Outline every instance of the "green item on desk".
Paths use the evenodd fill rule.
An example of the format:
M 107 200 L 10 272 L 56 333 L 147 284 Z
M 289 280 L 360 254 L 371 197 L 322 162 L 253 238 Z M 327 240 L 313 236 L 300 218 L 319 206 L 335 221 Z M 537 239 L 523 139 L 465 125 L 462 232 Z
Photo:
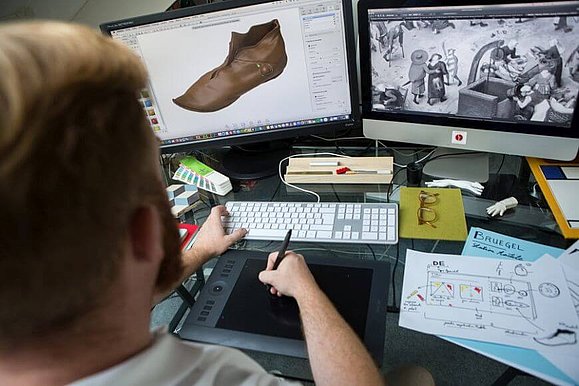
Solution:
M 464 241 L 467 236 L 467 231 L 464 208 L 460 189 L 438 188 L 414 188 L 402 187 L 400 195 L 399 222 L 399 236 L 403 238 L 421 239 L 449 240 L 454 241 Z M 436 202 L 432 203 L 427 202 L 426 206 L 430 212 L 436 215 L 436 219 L 429 224 L 425 223 L 419 225 L 418 212 L 421 205 L 420 196 L 420 192 L 424 192 L 437 198 Z
M 180 163 L 186 167 L 190 170 L 204 177 L 215 171 L 210 167 L 197 160 L 196 157 L 188 156 L 182 159 L 181 159 Z

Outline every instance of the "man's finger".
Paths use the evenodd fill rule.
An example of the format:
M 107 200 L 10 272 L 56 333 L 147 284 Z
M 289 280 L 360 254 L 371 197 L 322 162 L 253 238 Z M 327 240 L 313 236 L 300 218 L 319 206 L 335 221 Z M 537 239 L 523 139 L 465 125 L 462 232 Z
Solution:
M 243 228 L 239 228 L 234 231 L 230 234 L 225 236 L 226 239 L 231 245 L 243 238 L 247 233 L 247 230 Z
M 277 258 L 278 252 L 271 252 L 268 257 L 266 269 L 269 270 L 273 269 L 273 267 Z
M 211 215 L 223 215 L 224 212 L 226 212 L 226 210 L 225 206 L 221 205 L 220 205 L 213 207 L 211 210 Z
M 270 270 L 264 270 L 259 273 L 258 277 L 261 282 L 267 284 L 272 284 L 272 283 L 275 278 L 275 274 L 276 276 L 277 272 Z

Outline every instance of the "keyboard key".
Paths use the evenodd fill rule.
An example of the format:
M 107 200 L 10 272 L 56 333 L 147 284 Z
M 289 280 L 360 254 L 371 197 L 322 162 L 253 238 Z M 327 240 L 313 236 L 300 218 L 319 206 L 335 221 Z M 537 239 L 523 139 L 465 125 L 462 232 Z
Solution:
M 248 235 L 250 235 L 253 237 L 274 238 L 280 238 L 284 239 L 287 232 L 286 230 L 264 229 L 257 229 L 253 228 L 248 230 Z
M 331 238 L 332 234 L 332 232 L 330 231 L 318 231 L 317 234 L 317 238 Z
M 332 225 L 311 225 L 309 230 L 326 231 L 332 231 L 333 227 Z
M 395 240 L 396 236 L 396 232 L 394 227 L 388 227 L 388 240 L 390 241 Z
M 367 240 L 377 240 L 378 238 L 378 237 L 377 233 L 373 232 L 362 232 L 362 239 Z
M 335 216 L 332 214 L 330 215 L 322 215 L 322 223 L 325 224 L 333 224 Z

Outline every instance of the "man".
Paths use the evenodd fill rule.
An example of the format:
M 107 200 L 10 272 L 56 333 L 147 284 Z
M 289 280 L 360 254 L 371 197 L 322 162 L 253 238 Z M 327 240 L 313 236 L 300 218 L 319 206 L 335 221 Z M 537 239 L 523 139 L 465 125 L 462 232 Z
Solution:
M 439 99 L 441 103 L 447 100 L 445 87 L 444 82 L 444 76 L 449 74 L 448 73 L 445 63 L 441 60 L 442 56 L 436 53 L 431 56 L 428 66 L 429 73 L 428 78 L 428 99 L 427 103 L 432 106 L 434 104 L 433 100 Z
M 518 45 L 518 41 L 514 39 L 510 39 L 507 45 L 502 46 L 501 48 L 504 54 L 504 59 L 507 63 L 511 61 L 520 57 L 516 52 L 516 49 Z
M 447 75 L 447 85 L 454 84 L 455 78 L 458 82 L 458 87 L 462 86 L 462 82 L 458 75 L 458 71 L 459 67 L 458 66 L 459 62 L 458 58 L 455 53 L 457 49 L 451 48 L 445 51 L 443 47 L 446 57 L 444 61 L 447 67 L 448 74 Z M 444 48 L 444 43 L 443 46 Z
M 227 214 L 222 206 L 213 208 L 191 251 L 180 256 L 178 231 L 169 209 L 158 166 L 158 144 L 146 121 L 135 95 L 146 85 L 146 72 L 137 57 L 121 45 L 87 28 L 59 23 L 39 22 L 0 26 L 0 300 L 0 385 L 9 385 L 202 385 L 273 385 L 285 383 L 267 373 L 240 351 L 214 346 L 183 343 L 163 332 L 149 332 L 150 306 L 209 259 L 220 254 L 245 234 L 244 229 L 225 236 L 219 216 Z M 302 257 L 290 252 L 276 271 L 271 270 L 276 254 L 272 254 L 258 280 L 273 285 L 272 293 L 293 296 L 298 302 L 313 375 L 318 385 L 378 385 L 384 383 L 365 348 L 317 286 Z
M 423 98 L 425 91 L 425 80 L 426 76 L 430 71 L 425 63 L 428 59 L 428 53 L 424 50 L 419 49 L 412 52 L 411 57 L 411 63 L 408 75 L 409 81 L 402 86 L 404 86 L 410 83 L 412 84 L 411 88 L 411 92 L 413 95 L 413 101 L 415 104 L 419 104 L 418 98 Z
M 549 42 L 549 48 L 544 51 L 545 58 L 550 62 L 552 67 L 551 72 L 555 77 L 557 87 L 562 87 L 562 78 L 563 60 L 561 56 L 563 52 L 563 48 L 559 45 L 559 41 L 556 39 L 551 39 Z

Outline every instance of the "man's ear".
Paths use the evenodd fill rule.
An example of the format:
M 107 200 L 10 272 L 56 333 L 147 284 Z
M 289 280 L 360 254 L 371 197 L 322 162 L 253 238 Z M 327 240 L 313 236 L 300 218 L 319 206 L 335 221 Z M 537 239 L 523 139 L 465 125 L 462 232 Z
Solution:
M 137 208 L 131 217 L 129 233 L 130 249 L 134 258 L 137 260 L 145 262 L 160 261 L 163 257 L 163 230 L 160 216 L 156 207 L 151 205 L 148 205 Z

